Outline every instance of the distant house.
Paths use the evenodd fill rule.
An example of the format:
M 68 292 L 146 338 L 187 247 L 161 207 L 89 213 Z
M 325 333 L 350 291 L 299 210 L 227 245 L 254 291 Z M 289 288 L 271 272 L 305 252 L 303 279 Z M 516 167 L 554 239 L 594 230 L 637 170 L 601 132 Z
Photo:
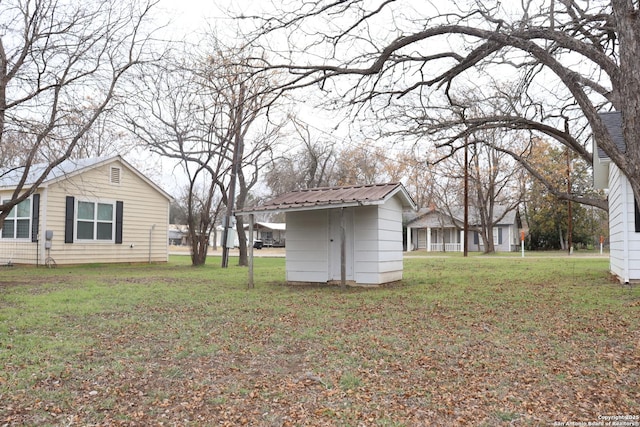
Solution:
M 136 262 L 166 262 L 168 258 L 168 224 L 170 196 L 119 156 L 114 157 L 74 160 L 67 160 L 52 170 L 34 194 L 15 207 L 8 216 L 0 233 L 0 263 L 10 264 L 42 264 L 48 252 L 58 265 L 65 264 Z M 0 172 L 0 196 L 4 201 L 10 198 L 22 173 L 21 169 L 6 173 Z M 34 181 L 46 165 L 33 165 L 27 184 Z
M 261 241 L 265 247 L 284 247 L 286 240 L 286 223 L 256 222 L 254 226 L 255 235 L 255 239 Z
M 271 247 L 285 247 L 285 235 L 286 227 L 284 223 L 255 222 L 254 227 L 254 232 L 253 239 L 262 242 L 262 246 Z M 212 247 L 215 239 L 218 247 L 223 247 L 224 226 L 220 225 L 216 227 L 215 238 L 212 232 L 210 239 L 210 244 Z M 234 223 L 233 227 L 229 229 L 228 241 L 229 243 L 233 242 L 233 247 L 239 247 L 239 239 L 236 227 L 238 226 Z M 249 238 L 249 224 L 245 223 L 244 228 L 248 240 Z
M 180 224 L 170 224 L 168 230 L 168 234 L 169 244 L 175 246 L 183 246 L 188 244 L 188 226 Z
M 415 204 L 403 186 L 396 183 L 308 189 L 283 194 L 260 206 L 236 213 L 244 215 L 265 212 L 286 212 L 286 280 L 291 283 L 335 283 L 344 281 L 352 284 L 375 285 L 402 280 L 403 258 L 402 211 L 407 208 L 415 209 Z
M 450 212 L 434 208 L 422 210 L 416 214 L 405 215 L 407 250 L 425 250 L 431 252 L 450 252 L 463 251 L 464 233 L 464 212 L 460 209 Z M 496 252 L 518 251 L 520 222 L 516 210 L 511 210 L 507 212 L 505 208 L 497 205 L 494 209 L 494 221 L 498 221 L 493 228 L 493 238 Z M 468 251 L 485 251 L 484 245 L 481 237 L 477 231 L 471 231 L 468 235 Z M 469 228 L 477 228 L 480 224 L 479 217 L 475 209 L 471 208 L 469 215 Z
M 594 141 L 594 156 L 593 165 L 594 187 L 601 189 L 608 189 L 610 248 L 610 271 L 623 283 L 635 282 L 640 281 L 640 212 L 630 184 L 627 178 L 602 150 L 598 148 L 597 141 Z M 616 112 L 599 114 L 620 152 L 626 152 L 626 144 L 622 135 L 622 118 L 620 113 Z

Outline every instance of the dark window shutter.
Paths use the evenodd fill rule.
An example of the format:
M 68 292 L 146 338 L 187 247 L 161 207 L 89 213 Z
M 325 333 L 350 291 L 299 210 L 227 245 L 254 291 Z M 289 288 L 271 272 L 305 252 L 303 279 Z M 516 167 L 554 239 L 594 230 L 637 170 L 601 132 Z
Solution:
M 502 245 L 503 235 L 502 231 L 503 231 L 501 227 L 499 227 L 498 230 L 498 245 Z
M 640 232 L 640 210 L 638 206 L 638 202 L 634 197 L 634 201 L 635 221 L 635 232 Z
M 31 235 L 31 242 L 38 242 L 39 226 L 39 222 L 40 200 L 40 194 L 33 194 L 32 199 L 32 212 Z
M 73 243 L 74 229 L 74 218 L 75 198 L 72 196 L 66 196 L 65 221 L 65 243 Z
M 473 244 L 478 245 L 479 243 L 479 237 L 478 232 L 474 232 L 473 237 Z
M 115 240 L 115 244 L 122 244 L 123 240 L 123 201 L 116 201 L 116 218 L 115 233 L 116 231 Z

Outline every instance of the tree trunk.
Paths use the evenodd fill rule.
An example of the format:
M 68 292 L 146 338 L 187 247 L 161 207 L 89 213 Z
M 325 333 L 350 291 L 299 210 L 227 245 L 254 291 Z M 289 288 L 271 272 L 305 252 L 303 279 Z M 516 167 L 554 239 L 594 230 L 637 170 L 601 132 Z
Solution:
M 247 236 L 244 227 L 244 216 L 240 215 L 236 217 L 236 224 L 239 246 L 239 257 L 238 266 L 248 266 Z M 252 232 L 251 230 L 248 232 Z
M 619 99 L 619 110 L 622 115 L 622 128 L 624 139 L 626 143 L 625 163 L 619 166 L 630 182 L 636 199 L 640 201 L 640 82 L 640 69 L 638 65 L 638 54 L 640 47 L 640 33 L 638 29 L 640 25 L 640 17 L 633 2 L 619 0 L 613 0 L 612 7 L 617 27 L 619 40 L 620 76 L 623 76 L 618 83 Z
M 190 247 L 192 266 L 200 266 L 205 264 L 207 255 L 208 247 L 208 236 L 205 234 L 200 234 L 196 233 L 195 229 L 190 227 L 189 232 L 190 243 Z

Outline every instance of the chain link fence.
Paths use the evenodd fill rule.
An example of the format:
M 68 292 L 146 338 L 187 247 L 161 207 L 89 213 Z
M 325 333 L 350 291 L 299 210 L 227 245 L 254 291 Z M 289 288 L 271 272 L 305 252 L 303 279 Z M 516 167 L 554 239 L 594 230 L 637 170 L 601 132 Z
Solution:
M 9 266 L 19 264 L 26 264 L 37 265 L 39 258 L 39 251 L 40 245 L 36 242 L 25 242 L 16 240 L 2 239 L 0 242 L 0 266 Z

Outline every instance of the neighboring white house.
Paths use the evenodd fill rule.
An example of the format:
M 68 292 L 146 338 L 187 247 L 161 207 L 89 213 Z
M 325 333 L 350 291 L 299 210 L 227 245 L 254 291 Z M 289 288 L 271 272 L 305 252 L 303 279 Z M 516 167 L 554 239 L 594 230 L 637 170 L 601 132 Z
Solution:
M 256 240 L 260 240 L 265 247 L 284 247 L 286 240 L 286 223 L 256 222 L 254 226 Z
M 285 243 L 285 235 L 286 227 L 285 223 L 256 222 L 254 225 L 254 232 L 253 239 L 261 241 L 264 246 L 271 247 L 284 247 Z M 224 227 L 220 225 L 216 227 L 215 238 L 213 233 L 211 234 L 210 241 L 210 245 L 213 246 L 214 238 L 217 244 L 217 247 L 223 247 L 223 239 Z M 228 242 L 233 242 L 233 247 L 239 247 L 239 240 L 235 222 L 233 227 L 229 229 Z M 244 224 L 245 233 L 249 233 L 249 224 Z M 249 237 L 247 234 L 247 240 Z
M 119 156 L 114 157 L 74 160 L 67 160 L 52 170 L 34 194 L 15 207 L 6 219 L 0 234 L 0 264 L 42 264 L 48 254 L 59 264 L 138 262 L 166 262 L 168 258 L 168 231 L 170 196 Z M 8 173 L 0 173 L 0 196 L 4 201 L 10 198 L 22 173 L 22 168 Z M 45 165 L 32 165 L 27 186 L 44 170 Z M 47 235 L 52 238 L 47 244 Z
M 405 215 L 407 235 L 407 251 L 422 250 L 437 252 L 450 252 L 463 251 L 464 247 L 464 218 L 462 209 L 456 209 L 453 213 L 433 208 L 409 215 Z M 496 252 L 505 252 L 519 250 L 519 231 L 520 225 L 517 210 L 513 209 L 508 211 L 502 206 L 495 206 L 493 220 L 496 224 L 493 228 L 493 238 Z M 477 231 L 469 231 L 468 236 L 468 251 L 484 251 L 484 245 L 482 239 Z M 475 209 L 470 209 L 469 224 L 471 229 L 479 227 L 480 222 Z
M 169 245 L 178 246 L 183 246 L 188 244 L 188 226 L 180 224 L 170 224 L 168 230 L 168 235 Z
M 598 149 L 596 140 L 594 143 L 594 158 L 593 162 L 594 188 L 604 189 L 608 188 L 610 256 L 610 271 L 623 283 L 627 283 L 640 280 L 640 213 L 630 184 L 627 178 L 602 150 Z M 623 153 L 626 149 L 626 145 L 622 135 L 622 125 L 621 114 L 617 112 L 600 113 L 602 119 L 618 148 Z
M 262 212 L 286 212 L 286 280 L 291 283 L 336 283 L 344 281 L 352 284 L 377 285 L 401 280 L 403 271 L 403 244 L 402 215 L 403 209 L 415 209 L 415 204 L 402 184 L 395 183 L 308 189 L 286 193 L 258 207 L 236 213 L 244 215 Z

